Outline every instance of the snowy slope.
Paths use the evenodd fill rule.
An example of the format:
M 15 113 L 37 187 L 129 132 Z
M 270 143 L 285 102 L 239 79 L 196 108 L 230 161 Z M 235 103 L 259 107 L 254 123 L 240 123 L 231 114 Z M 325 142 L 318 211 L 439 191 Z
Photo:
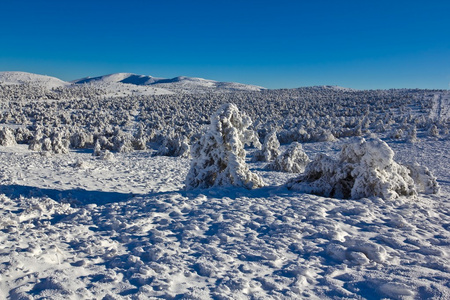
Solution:
M 58 87 L 65 87 L 70 85 L 70 83 L 61 80 L 57 78 L 44 75 L 40 75 L 31 73 L 21 72 L 0 72 L 0 84 L 28 84 L 45 87 L 46 89 L 50 89 Z

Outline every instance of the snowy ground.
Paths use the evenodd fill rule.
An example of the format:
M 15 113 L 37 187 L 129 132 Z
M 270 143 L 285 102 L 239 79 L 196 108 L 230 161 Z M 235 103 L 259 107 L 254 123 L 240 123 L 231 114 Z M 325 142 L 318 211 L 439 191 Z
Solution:
M 126 154 L 115 154 L 115 160 L 107 161 L 92 156 L 89 150 L 61 155 L 44 156 L 28 150 L 26 146 L 0 147 L 0 299 L 148 299 L 152 297 L 171 299 L 320 299 L 335 298 L 450 299 L 450 153 L 450 139 L 446 138 L 422 138 L 416 144 L 388 141 L 399 162 L 417 162 L 430 168 L 441 186 L 441 193 L 389 201 L 374 198 L 357 200 L 340 200 L 288 191 L 282 184 L 293 175 L 262 170 L 263 164 L 250 164 L 251 168 L 265 179 L 267 186 L 260 189 L 218 188 L 183 192 L 183 182 L 189 167 L 189 160 L 182 158 L 151 156 L 151 151 L 137 151 Z M 318 152 L 334 154 L 342 141 L 321 143 L 309 143 L 302 145 L 311 158 Z

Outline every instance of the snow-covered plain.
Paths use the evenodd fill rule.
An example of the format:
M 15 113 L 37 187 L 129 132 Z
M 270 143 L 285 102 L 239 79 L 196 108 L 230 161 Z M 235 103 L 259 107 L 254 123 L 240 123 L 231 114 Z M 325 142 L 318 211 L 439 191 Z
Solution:
M 350 135 L 379 136 L 395 151 L 395 161 L 407 164 L 416 162 L 429 168 L 442 188 L 438 194 L 422 194 L 390 200 L 372 197 L 357 200 L 329 198 L 287 190 L 285 183 L 299 174 L 266 170 L 266 162 L 253 162 L 254 148 L 247 148 L 247 166 L 265 182 L 265 187 L 250 190 L 236 187 L 218 187 L 184 190 L 185 180 L 190 167 L 190 157 L 156 156 L 165 136 L 173 137 L 159 121 L 146 124 L 158 129 L 149 133 L 146 149 L 121 152 L 111 146 L 112 156 L 93 156 L 94 143 L 87 140 L 86 147 L 73 148 L 66 154 L 53 154 L 49 151 L 31 151 L 26 143 L 0 146 L 0 299 L 148 299 L 152 297 L 170 299 L 368 299 L 450 299 L 450 178 L 449 93 L 445 91 L 409 91 L 398 99 L 407 105 L 396 106 L 393 99 L 402 91 L 381 91 L 368 95 L 344 89 L 309 88 L 303 92 L 305 105 L 315 106 L 307 99 L 331 99 L 334 104 L 339 96 L 364 118 L 372 119 L 366 100 L 375 95 L 386 99 L 382 124 L 355 123 L 357 128 L 348 126 L 332 132 L 326 117 L 305 114 L 303 128 L 281 126 L 281 118 L 295 120 L 295 112 L 267 101 L 267 115 L 252 111 L 251 104 L 246 108 L 261 136 L 277 127 L 283 151 L 293 139 L 302 143 L 303 150 L 312 160 L 319 152 L 335 157 L 340 148 L 352 140 Z M 88 112 L 109 114 L 108 120 L 126 132 L 142 121 L 142 111 L 147 109 L 139 97 L 137 106 L 121 107 L 111 98 L 106 98 L 113 104 L 100 110 L 88 106 L 94 99 L 75 97 L 54 107 L 45 100 L 22 100 L 14 105 L 8 86 L 4 92 L 1 111 L 3 127 L 15 129 L 27 126 L 33 136 L 40 125 L 60 129 L 70 125 L 94 132 L 94 128 L 83 121 Z M 176 115 L 185 108 L 191 113 L 191 109 L 180 95 L 180 106 L 162 94 L 160 101 L 167 101 L 168 110 L 155 108 L 160 115 Z M 206 106 L 210 116 L 216 106 L 208 104 L 208 95 L 202 101 L 192 100 L 202 115 Z M 23 101 L 49 105 L 37 114 L 32 114 Z M 331 117 L 346 124 L 353 122 L 345 107 L 342 114 Z M 203 129 L 200 125 L 196 130 L 177 131 L 194 140 Z M 271 97 L 278 94 L 290 106 L 290 92 L 267 92 Z M 64 113 L 69 115 L 64 125 L 51 118 Z M 186 127 L 166 119 L 164 126 Z M 106 130 L 94 134 L 94 138 L 109 137 Z M 411 134 L 411 124 L 417 124 L 417 135 Z M 259 94 L 249 93 L 248 97 L 267 99 Z M 134 118 L 122 117 L 127 109 L 135 111 L 129 114 Z M 248 96 L 236 94 L 237 103 Z M 218 100 L 229 96 L 215 95 Z

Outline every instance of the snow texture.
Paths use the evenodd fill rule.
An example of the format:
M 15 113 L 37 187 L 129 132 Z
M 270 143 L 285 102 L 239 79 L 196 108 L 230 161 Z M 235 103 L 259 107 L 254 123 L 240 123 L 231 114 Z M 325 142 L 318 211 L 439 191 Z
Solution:
M 256 174 L 250 171 L 245 162 L 246 153 L 244 149 L 245 144 L 257 141 L 255 133 L 249 129 L 252 123 L 250 118 L 244 113 L 241 113 L 234 104 L 224 104 L 219 109 L 211 118 L 211 123 L 208 130 L 195 145 L 193 145 L 191 154 L 192 158 L 191 167 L 186 179 L 186 189 L 203 188 L 207 188 L 215 186 L 231 186 L 244 187 L 250 189 L 260 187 L 264 185 L 262 179 Z

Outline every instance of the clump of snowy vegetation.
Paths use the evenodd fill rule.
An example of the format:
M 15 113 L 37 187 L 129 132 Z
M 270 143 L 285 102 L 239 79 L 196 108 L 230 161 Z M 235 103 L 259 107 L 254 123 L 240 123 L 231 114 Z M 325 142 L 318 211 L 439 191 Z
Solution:
M 255 161 L 259 161 L 268 162 L 273 161 L 280 153 L 280 149 L 279 151 L 280 144 L 277 137 L 276 130 L 274 130 L 265 136 L 264 142 L 262 146 L 262 149 L 256 151 L 252 160 Z
M 373 196 L 385 199 L 394 199 L 400 196 L 412 196 L 417 194 L 417 189 L 415 185 L 415 180 L 421 186 L 420 190 L 434 193 L 438 191 L 436 180 L 427 169 L 416 167 L 410 169 L 394 161 L 394 152 L 387 144 L 379 139 L 375 139 L 367 141 L 363 138 L 359 138 L 356 142 L 345 144 L 338 155 L 338 160 L 319 153 L 315 158 L 306 168 L 304 173 L 297 178 L 290 180 L 287 184 L 288 188 L 295 190 L 329 197 L 358 199 Z M 409 175 L 413 169 L 413 178 Z
M 188 157 L 190 153 L 190 148 L 187 137 L 181 135 L 177 133 L 171 133 L 166 138 L 165 136 L 161 145 L 155 155 L 167 156 L 180 157 Z
M 16 144 L 16 139 L 14 133 L 15 132 L 11 129 L 6 127 L 2 127 L 1 129 L 0 127 L 0 145 L 3 146 L 12 146 Z
M 186 179 L 186 189 L 203 188 L 208 188 L 214 186 L 233 186 L 244 187 L 250 189 L 263 186 L 263 181 L 259 176 L 251 172 L 245 162 L 246 151 L 244 149 L 244 145 L 255 140 L 255 133 L 249 128 L 252 124 L 251 120 L 245 113 L 241 113 L 234 104 L 224 104 L 211 118 L 211 123 L 208 130 L 192 148 L 191 154 L 192 158 L 190 169 Z
M 296 142 L 292 142 L 289 146 L 282 154 L 278 155 L 274 161 L 267 166 L 268 169 L 271 170 L 284 172 L 297 173 L 303 172 L 310 161 L 309 157 L 307 155 L 303 150 L 302 144 Z

